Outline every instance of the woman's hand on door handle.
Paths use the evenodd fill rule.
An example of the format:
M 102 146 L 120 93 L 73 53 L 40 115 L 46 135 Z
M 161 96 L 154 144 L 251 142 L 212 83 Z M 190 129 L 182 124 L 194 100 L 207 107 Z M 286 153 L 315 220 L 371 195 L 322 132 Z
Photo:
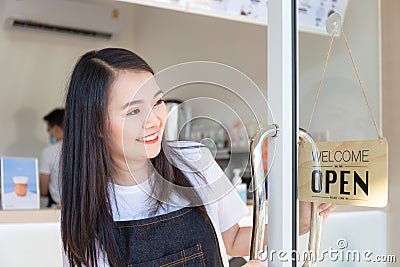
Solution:
M 310 202 L 306 202 L 300 201 L 299 204 L 299 234 L 302 235 L 310 231 L 311 221 L 312 207 L 312 203 Z M 336 207 L 336 205 L 335 204 L 327 203 L 320 203 L 318 207 L 320 215 L 324 217 L 323 218 L 324 222 L 327 218 L 332 212 Z

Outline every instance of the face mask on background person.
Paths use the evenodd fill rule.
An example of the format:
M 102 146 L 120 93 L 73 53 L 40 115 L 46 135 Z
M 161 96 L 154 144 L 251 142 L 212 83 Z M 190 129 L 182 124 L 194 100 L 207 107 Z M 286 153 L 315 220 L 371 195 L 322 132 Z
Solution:
M 50 144 L 55 144 L 57 141 L 55 138 L 50 135 L 49 136 L 49 140 Z

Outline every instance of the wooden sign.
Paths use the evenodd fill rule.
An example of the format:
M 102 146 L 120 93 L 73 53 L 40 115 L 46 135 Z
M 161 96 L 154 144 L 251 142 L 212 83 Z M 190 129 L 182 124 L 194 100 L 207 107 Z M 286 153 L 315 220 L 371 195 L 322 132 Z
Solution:
M 383 207 L 387 205 L 388 193 L 388 147 L 386 139 L 384 138 L 377 140 L 334 142 L 317 142 L 316 145 L 319 151 L 313 151 L 311 143 L 299 143 L 299 167 L 298 194 L 299 200 L 304 201 L 320 202 L 351 205 L 374 207 Z

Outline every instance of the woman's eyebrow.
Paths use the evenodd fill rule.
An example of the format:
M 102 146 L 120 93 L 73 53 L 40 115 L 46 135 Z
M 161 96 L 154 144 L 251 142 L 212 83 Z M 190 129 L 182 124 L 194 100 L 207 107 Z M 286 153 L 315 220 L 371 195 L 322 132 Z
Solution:
M 159 91 L 155 93 L 153 97 L 159 96 L 158 95 L 163 93 L 160 89 Z
M 125 104 L 122 108 L 123 110 L 129 107 L 130 106 L 141 103 L 145 102 L 142 100 L 133 100 Z M 154 94 L 153 98 L 163 93 L 160 89 L 159 91 L 158 91 Z

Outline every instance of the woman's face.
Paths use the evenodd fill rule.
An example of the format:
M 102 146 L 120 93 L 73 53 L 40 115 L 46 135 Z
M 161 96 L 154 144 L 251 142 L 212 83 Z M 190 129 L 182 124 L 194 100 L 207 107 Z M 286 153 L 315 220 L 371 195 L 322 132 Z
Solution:
M 168 113 L 165 105 L 161 98 L 162 94 L 151 73 L 144 71 L 127 71 L 119 71 L 116 76 L 115 80 L 110 89 L 110 93 L 108 107 L 110 137 L 109 144 L 113 161 L 131 162 L 146 161 L 150 158 L 156 157 L 160 152 L 164 126 Z

